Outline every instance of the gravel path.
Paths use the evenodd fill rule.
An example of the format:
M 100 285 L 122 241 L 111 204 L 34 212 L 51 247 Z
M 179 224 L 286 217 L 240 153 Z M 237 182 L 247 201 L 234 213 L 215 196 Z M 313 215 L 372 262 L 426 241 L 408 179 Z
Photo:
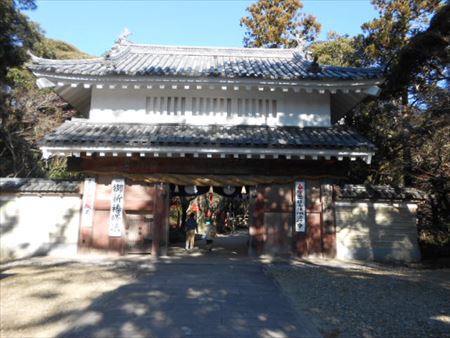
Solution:
M 316 260 L 285 264 L 275 264 L 268 266 L 267 271 L 291 299 L 297 307 L 311 317 L 322 334 L 327 337 L 450 337 L 450 269 L 431 270 L 384 266 L 375 264 L 354 264 L 331 261 Z

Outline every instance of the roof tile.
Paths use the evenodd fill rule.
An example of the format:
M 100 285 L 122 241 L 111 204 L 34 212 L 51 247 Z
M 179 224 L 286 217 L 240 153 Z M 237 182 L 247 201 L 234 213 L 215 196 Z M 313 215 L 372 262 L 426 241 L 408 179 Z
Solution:
M 164 76 L 168 75 L 186 77 L 256 78 L 269 79 L 300 80 L 304 79 L 315 80 L 330 80 L 377 79 L 383 77 L 380 68 L 355 68 L 327 66 L 322 66 L 320 72 L 313 72 L 309 70 L 311 62 L 298 55 L 297 49 L 239 48 L 183 47 L 174 47 L 132 44 L 128 43 L 117 44 L 106 54 L 100 58 L 84 60 L 51 60 L 34 57 L 30 68 L 34 71 L 43 71 L 63 74 L 82 75 L 127 75 Z
M 57 192 L 74 193 L 80 193 L 80 181 L 70 180 L 54 180 L 38 178 L 0 178 L 0 192 L 24 192 L 47 193 Z
M 279 127 L 240 125 L 233 126 L 215 125 L 202 126 L 178 124 L 153 124 L 113 123 L 98 123 L 78 119 L 71 121 L 67 121 L 55 131 L 46 136 L 41 143 L 42 146 L 56 147 L 61 146 L 87 147 L 104 146 L 122 146 L 133 147 L 152 146 L 164 144 L 187 146 L 209 145 L 214 146 L 219 144 L 223 146 L 246 147 L 252 146 L 261 147 L 272 147 L 296 149 L 318 148 L 322 147 L 330 149 L 375 149 L 369 141 L 353 131 L 340 127 L 325 128 L 321 127 Z
M 427 195 L 422 191 L 411 188 L 394 187 L 385 185 L 360 185 L 344 184 L 346 185 L 336 186 L 335 192 L 337 200 L 423 200 L 427 198 Z

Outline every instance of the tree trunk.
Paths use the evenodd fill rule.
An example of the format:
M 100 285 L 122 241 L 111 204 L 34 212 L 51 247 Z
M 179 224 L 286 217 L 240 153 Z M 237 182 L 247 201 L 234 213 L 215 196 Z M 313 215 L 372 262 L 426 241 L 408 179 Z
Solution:
M 401 97 L 402 105 L 401 117 L 402 121 L 402 145 L 403 151 L 402 155 L 403 165 L 403 184 L 407 187 L 412 185 L 412 166 L 411 141 L 411 137 L 408 122 L 409 113 L 408 98 L 408 93 L 406 89 L 402 94 L 402 99 Z

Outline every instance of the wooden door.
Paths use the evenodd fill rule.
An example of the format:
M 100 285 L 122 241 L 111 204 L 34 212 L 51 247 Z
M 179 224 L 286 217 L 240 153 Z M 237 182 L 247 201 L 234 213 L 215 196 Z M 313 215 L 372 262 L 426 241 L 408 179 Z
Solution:
M 151 249 L 152 238 L 153 218 L 153 214 L 131 213 L 126 213 L 125 232 L 127 253 L 150 253 Z

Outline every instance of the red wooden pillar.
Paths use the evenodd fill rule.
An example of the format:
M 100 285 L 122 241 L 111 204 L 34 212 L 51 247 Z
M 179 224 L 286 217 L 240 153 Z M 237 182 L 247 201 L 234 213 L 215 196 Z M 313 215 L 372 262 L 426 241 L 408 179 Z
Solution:
M 295 253 L 300 257 L 311 255 L 318 255 L 322 253 L 322 209 L 320 196 L 320 182 L 315 180 L 306 180 L 305 183 L 306 187 L 305 191 L 306 213 L 306 232 L 296 232 L 294 241 L 295 245 Z
M 92 243 L 91 248 L 100 252 L 108 252 L 112 249 L 110 246 L 109 227 L 110 217 L 111 201 L 112 187 L 111 185 L 112 177 L 108 176 L 98 176 L 96 181 L 95 206 L 94 217 L 92 231 Z
M 292 236 L 294 224 L 294 209 L 293 196 L 294 184 L 273 184 L 266 187 L 264 195 L 265 204 L 264 209 L 264 224 L 266 231 L 266 236 L 264 252 L 271 255 L 290 255 L 292 251 Z
M 333 189 L 332 185 L 315 180 L 306 180 L 306 218 L 307 224 L 305 233 L 295 233 L 295 252 L 300 257 L 311 255 L 315 255 L 331 257 L 335 257 L 336 253 L 336 243 L 334 215 L 333 201 L 332 199 Z
M 251 195 L 252 201 L 251 200 L 252 219 L 249 230 L 250 237 L 249 246 L 249 255 L 258 255 L 262 253 L 264 249 L 265 232 L 264 221 L 264 208 L 265 204 L 264 199 L 264 187 L 258 186 L 252 189 Z
M 154 220 L 152 232 L 152 255 L 156 257 L 167 254 L 168 236 L 167 232 L 168 230 L 168 218 L 169 206 L 168 204 L 169 194 L 168 185 L 155 185 L 154 196 Z
M 307 244 L 306 233 L 296 232 L 295 231 L 294 240 L 294 250 L 295 254 L 299 257 L 302 257 L 307 255 Z

